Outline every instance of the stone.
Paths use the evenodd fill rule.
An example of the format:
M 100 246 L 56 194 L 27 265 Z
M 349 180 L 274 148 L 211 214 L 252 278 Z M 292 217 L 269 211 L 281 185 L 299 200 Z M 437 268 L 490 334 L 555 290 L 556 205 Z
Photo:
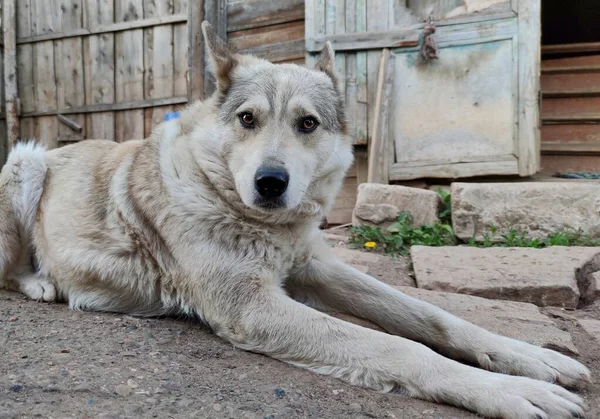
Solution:
M 539 306 L 554 306 L 570 308 L 576 308 L 580 300 L 581 292 L 585 294 L 587 290 L 579 288 L 591 281 L 584 281 L 585 270 L 581 269 L 600 252 L 600 248 L 586 247 L 563 247 L 557 246 L 543 249 L 523 248 L 479 248 L 463 246 L 431 247 L 421 246 L 412 246 L 411 255 L 417 287 L 423 289 L 458 293 L 503 300 L 509 300 L 533 303 Z
M 600 342 L 600 320 L 590 319 L 578 319 L 577 321 L 580 326 L 591 336 L 597 341 Z
M 466 295 L 432 291 L 415 288 L 399 287 L 399 290 L 411 296 L 433 304 L 454 315 L 494 333 L 523 341 L 546 348 L 556 350 L 571 355 L 577 355 L 578 351 L 573 342 L 569 333 L 561 330 L 533 304 L 489 299 Z
M 332 252 L 343 262 L 375 278 L 392 286 L 416 286 L 411 275 L 410 263 L 407 257 L 392 257 L 372 252 L 368 252 L 342 247 L 333 247 Z
M 492 239 L 500 240 L 502 235 L 513 229 L 524 232 L 529 236 L 535 238 L 544 238 L 549 235 L 575 228 L 581 228 L 592 237 L 600 238 L 600 183 L 538 182 L 524 182 L 522 183 L 453 183 L 451 188 L 452 202 L 452 218 L 455 235 L 461 239 L 467 240 L 474 236 L 480 240 L 486 232 L 490 232 Z M 492 224 L 497 230 L 492 234 L 489 229 Z
M 369 183 L 362 183 L 358 188 L 357 201 L 353 213 L 353 226 L 367 225 L 386 228 L 396 221 L 399 214 L 404 211 L 412 213 L 414 225 L 418 226 L 431 224 L 438 220 L 438 213 L 441 205 L 441 201 L 437 193 L 429 190 L 395 185 L 388 185 Z
M 120 396 L 125 397 L 131 395 L 133 391 L 130 387 L 124 384 L 118 384 L 115 389 L 115 393 L 119 395 Z

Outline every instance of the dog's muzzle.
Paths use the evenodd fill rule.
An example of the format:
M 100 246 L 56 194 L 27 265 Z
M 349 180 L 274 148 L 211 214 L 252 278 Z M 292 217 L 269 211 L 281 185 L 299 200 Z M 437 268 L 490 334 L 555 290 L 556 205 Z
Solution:
M 283 201 L 282 197 L 287 189 L 289 182 L 289 174 L 284 168 L 260 167 L 255 174 L 255 188 L 259 196 L 260 196 L 258 204 L 263 207 L 274 208 L 283 206 Z

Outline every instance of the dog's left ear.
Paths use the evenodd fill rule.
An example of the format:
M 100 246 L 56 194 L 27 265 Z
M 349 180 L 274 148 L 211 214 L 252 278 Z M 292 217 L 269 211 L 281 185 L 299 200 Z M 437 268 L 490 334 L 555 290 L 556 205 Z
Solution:
M 238 62 L 235 53 L 226 42 L 217 35 L 209 22 L 205 21 L 202 24 L 202 30 L 210 61 L 211 70 L 217 82 L 217 88 L 222 91 L 228 89 L 231 85 L 231 75 Z
M 331 44 L 328 40 L 324 46 L 321 52 L 320 57 L 316 65 L 316 69 L 325 73 L 333 80 L 334 84 L 337 84 L 337 77 L 335 71 L 335 54 Z

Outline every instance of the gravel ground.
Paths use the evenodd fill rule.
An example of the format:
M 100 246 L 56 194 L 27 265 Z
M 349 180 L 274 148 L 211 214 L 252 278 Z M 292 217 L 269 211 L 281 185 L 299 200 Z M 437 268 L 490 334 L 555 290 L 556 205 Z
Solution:
M 234 349 L 200 325 L 181 319 L 142 319 L 119 315 L 69 311 L 65 305 L 31 302 L 18 294 L 0 291 L 0 418 L 146 418 L 337 418 L 476 418 L 472 414 L 455 408 L 429 403 L 392 394 L 384 395 L 348 385 L 340 381 L 299 369 L 263 356 Z M 588 418 L 600 418 L 600 343 L 584 333 L 571 317 L 554 320 L 571 333 L 581 354 L 581 359 L 594 373 L 594 384 L 582 394 L 589 405 Z M 568 315 L 600 319 L 600 306 Z

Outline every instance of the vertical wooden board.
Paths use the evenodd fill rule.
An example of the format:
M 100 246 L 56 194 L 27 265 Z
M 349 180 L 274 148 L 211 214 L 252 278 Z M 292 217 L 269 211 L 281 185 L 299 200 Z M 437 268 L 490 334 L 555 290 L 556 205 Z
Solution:
M 38 117 L 36 122 L 34 131 L 34 135 L 36 139 L 39 143 L 44 145 L 50 149 L 56 148 L 58 145 L 58 125 L 59 123 L 57 117 L 53 115 L 49 116 Z
M 346 0 L 327 0 L 328 2 L 327 6 L 328 14 L 333 14 L 333 19 L 328 18 L 328 25 L 325 32 L 328 34 L 341 34 L 346 33 L 346 24 L 345 20 L 346 14 Z M 335 57 L 336 71 L 339 77 L 339 86 L 343 97 L 345 97 L 346 85 L 345 79 L 346 67 L 346 61 L 344 53 L 338 53 Z M 333 28 L 329 26 L 332 22 Z M 334 10 L 329 11 L 330 8 Z
M 3 42 L 3 55 L 1 64 L 3 68 L 1 79 L 4 85 L 4 89 L 0 89 L 4 98 L 5 118 L 6 127 L 5 134 L 6 139 L 2 143 L 3 148 L 11 149 L 18 142 L 20 135 L 20 131 L 18 109 L 18 89 L 17 46 L 17 36 L 16 32 L 17 24 L 17 9 L 16 0 L 5 0 L 1 6 Z
M 32 112 L 35 110 L 34 87 L 33 45 L 32 44 L 24 44 L 18 45 L 17 52 L 18 80 L 18 89 L 22 112 Z
M 173 25 L 173 96 L 186 96 L 188 91 L 188 57 L 189 37 L 187 23 Z M 188 0 L 174 0 L 173 10 L 173 14 L 179 14 L 188 15 Z
M 85 104 L 83 45 L 80 37 L 63 39 L 55 44 L 55 64 L 57 80 L 57 104 L 59 109 L 66 109 L 76 106 L 81 106 Z M 61 29 L 67 31 L 83 28 L 82 0 L 62 0 L 60 8 L 62 15 Z M 84 128 L 80 133 L 59 122 L 59 136 L 62 141 L 78 141 L 84 139 L 85 133 L 85 118 L 83 114 L 72 114 L 67 117 Z
M 144 84 L 144 98 L 147 99 L 173 97 L 174 84 L 173 75 L 173 29 L 172 25 L 163 25 L 150 28 L 144 29 L 144 67 L 145 71 Z M 173 11 L 173 2 L 170 0 L 144 0 L 144 18 L 162 17 L 172 15 Z M 148 136 L 150 132 L 146 123 L 146 119 L 154 120 L 153 113 L 153 108 L 144 109 L 144 137 Z
M 2 119 L 0 122 L 0 167 L 5 164 L 8 153 L 7 140 L 7 131 L 6 120 Z M 23 138 L 22 133 L 20 138 Z
M 129 102 L 144 99 L 144 37 L 143 28 L 116 33 L 115 38 L 116 51 L 115 88 L 115 98 L 117 103 Z M 144 113 L 142 109 L 120 111 L 115 113 L 115 140 L 121 142 L 133 139 L 144 139 Z M 138 20 L 143 18 L 143 0 L 115 0 L 115 22 Z
M 347 118 L 349 122 L 349 134 L 356 142 L 357 134 L 357 91 L 356 68 L 356 53 L 351 52 L 343 54 L 346 60 L 345 67 L 345 74 L 341 74 L 345 79 L 346 93 L 345 97 L 346 111 Z M 345 28 L 347 32 L 355 32 L 356 28 L 356 0 L 346 0 L 345 9 Z
M 115 97 L 115 36 L 111 33 L 87 36 L 84 40 L 85 95 L 86 104 L 107 104 L 114 103 Z M 85 119 L 85 138 L 115 140 L 114 112 L 109 112 L 89 113 Z M 87 2 L 86 15 L 86 21 L 89 28 L 113 23 L 114 0 L 100 0 L 95 2 Z
M 31 0 L 31 35 L 39 35 L 54 32 L 60 32 L 60 11 L 58 8 L 58 2 L 49 0 Z
M 205 50 L 201 30 L 201 23 L 205 18 L 205 14 L 203 2 L 197 1 L 193 1 L 189 3 L 188 12 L 188 40 L 189 44 L 188 65 L 188 101 L 200 99 L 204 97 L 205 73 Z
M 114 112 L 94 112 L 86 115 L 86 139 L 100 139 L 114 141 L 115 139 L 115 123 Z
M 313 37 L 320 35 L 324 35 L 326 30 L 326 0 L 306 0 L 305 5 L 305 24 L 306 38 Z M 306 63 L 308 67 L 313 68 L 315 65 L 317 56 L 314 54 L 307 54 L 306 59 Z
M 368 125 L 367 82 L 367 52 L 356 52 L 356 102 L 356 122 L 355 120 L 356 130 L 355 143 L 360 144 L 367 144 L 368 138 Z M 354 32 L 367 32 L 367 23 L 366 0 L 355 0 L 355 27 Z
M 533 175 L 540 167 L 540 114 L 539 105 L 541 45 L 541 0 L 532 0 L 528 1 L 520 0 L 518 4 L 518 44 L 519 52 L 518 56 L 519 66 L 519 147 L 518 152 L 519 172 L 521 176 Z
M 358 52 L 356 60 L 357 62 L 357 68 L 356 72 L 357 76 L 357 100 L 362 103 L 367 103 L 367 52 Z M 366 0 L 356 0 L 355 25 L 355 32 L 359 33 L 367 31 L 367 7 Z M 366 129 L 365 134 L 366 136 Z
M 30 36 L 32 34 L 31 13 L 31 0 L 19 0 L 17 3 L 17 38 L 22 37 Z
M 368 103 L 367 128 L 367 136 L 371 139 L 374 119 L 376 90 L 380 57 L 380 51 L 375 50 L 367 52 L 367 99 Z M 387 3 L 392 0 L 367 0 L 367 30 L 370 32 L 382 32 L 387 30 L 388 19 L 386 15 L 387 9 Z
M 24 117 L 26 118 L 20 117 L 20 124 L 21 138 L 24 140 L 31 140 L 35 139 L 35 126 L 36 126 L 34 117 Z

